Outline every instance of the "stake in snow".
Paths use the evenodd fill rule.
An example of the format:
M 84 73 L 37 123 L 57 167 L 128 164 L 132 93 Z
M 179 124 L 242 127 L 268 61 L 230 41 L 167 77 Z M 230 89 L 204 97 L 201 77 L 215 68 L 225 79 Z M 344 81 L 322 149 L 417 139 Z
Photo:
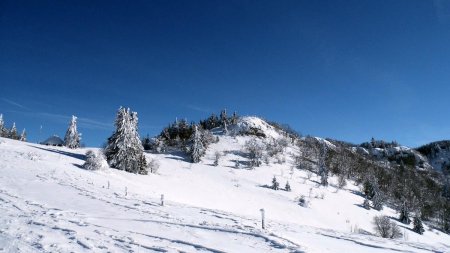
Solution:
M 68 128 L 65 135 L 64 140 L 64 145 L 69 148 L 74 149 L 79 148 L 80 146 L 81 134 L 78 133 L 77 128 L 77 118 L 76 116 L 72 116 L 72 118 Z

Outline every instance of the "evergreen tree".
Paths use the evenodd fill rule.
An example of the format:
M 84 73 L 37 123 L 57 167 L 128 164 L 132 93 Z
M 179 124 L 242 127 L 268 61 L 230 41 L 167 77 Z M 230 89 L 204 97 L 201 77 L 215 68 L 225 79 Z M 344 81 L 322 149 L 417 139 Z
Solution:
M 285 190 L 289 192 L 291 191 L 291 188 L 289 182 L 287 181 L 285 186 Z
M 0 137 L 8 137 L 8 133 L 7 128 L 6 130 L 4 123 L 3 116 L 4 115 L 0 114 Z
M 274 190 L 279 190 L 279 183 L 277 181 L 275 175 L 272 180 L 272 184 L 271 188 Z
M 363 203 L 363 207 L 368 210 L 370 209 L 370 203 L 368 199 L 366 197 Z
M 421 218 L 420 219 L 420 215 L 416 215 L 414 218 L 413 223 L 413 231 L 414 231 L 419 234 L 423 234 L 425 230 L 424 229 Z
M 20 136 L 20 139 L 18 140 L 25 142 L 27 141 L 27 136 L 26 131 L 24 128 Z
M 383 209 L 383 199 L 382 194 L 379 189 L 375 192 L 375 193 L 372 199 L 373 208 L 379 211 Z
M 72 118 L 68 128 L 65 135 L 64 140 L 64 145 L 69 148 L 74 149 L 78 148 L 80 147 L 80 143 L 81 137 L 80 139 L 81 134 L 78 133 L 77 128 L 77 118 L 76 116 L 72 116 Z
M 231 118 L 231 124 L 235 125 L 236 123 L 237 125 L 238 117 L 236 112 L 237 111 L 233 112 L 233 114 Z
M 225 109 L 221 111 L 220 118 L 220 122 L 222 126 L 225 126 L 227 124 L 228 120 L 226 112 L 226 109 Z
M 321 185 L 326 186 L 328 185 L 328 168 L 326 165 L 325 161 L 327 154 L 327 148 L 325 142 L 320 149 L 318 165 L 319 169 L 319 174 L 321 182 L 320 181 Z
M 399 221 L 405 224 L 410 224 L 411 221 L 409 216 L 409 212 L 408 208 L 406 204 L 406 201 L 404 201 L 401 207 Z
M 226 122 L 224 122 L 223 127 L 223 134 L 226 135 L 228 134 L 228 127 Z
M 138 118 L 136 112 L 131 112 L 129 108 L 127 109 L 120 107 L 118 111 L 115 123 L 116 129 L 112 136 L 108 138 L 108 143 L 105 149 L 105 154 L 109 165 L 113 168 L 139 174 L 147 174 L 147 164 L 143 150 L 144 150 L 138 133 Z
M 201 161 L 200 160 L 201 157 L 204 153 L 205 152 L 203 143 L 201 133 L 197 126 L 198 125 L 195 125 L 193 135 L 191 141 L 191 145 L 190 152 L 191 160 L 193 163 L 197 163 Z
M 9 138 L 16 140 L 20 139 L 19 138 L 17 130 L 15 123 L 13 123 L 13 125 L 10 131 L 9 132 Z

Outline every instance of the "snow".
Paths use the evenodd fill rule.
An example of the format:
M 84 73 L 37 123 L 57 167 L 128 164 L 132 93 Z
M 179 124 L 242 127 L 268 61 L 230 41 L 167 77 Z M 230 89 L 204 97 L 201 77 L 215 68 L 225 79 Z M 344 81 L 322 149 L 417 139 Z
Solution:
M 82 170 L 86 149 L 70 149 L 63 147 L 51 147 L 0 138 L 0 252 L 214 252 L 427 252 L 450 252 L 450 236 L 425 226 L 425 235 L 418 235 L 398 222 L 406 236 L 397 240 L 388 240 L 374 236 L 371 221 L 374 216 L 382 214 L 397 218 L 397 213 L 388 207 L 380 211 L 362 209 L 363 198 L 358 194 L 359 189 L 350 182 L 346 188 L 339 190 L 335 187 L 336 178 L 330 177 L 330 187 L 318 187 L 319 178 L 314 174 L 309 180 L 306 172 L 292 169 L 291 154 L 297 151 L 291 146 L 285 150 L 286 164 L 269 163 L 251 170 L 234 168 L 235 160 L 246 161 L 242 154 L 243 144 L 252 137 L 240 136 L 220 136 L 220 141 L 210 145 L 205 155 L 198 164 L 189 163 L 189 158 L 176 153 L 166 154 L 146 154 L 148 160 L 155 159 L 161 164 L 157 174 L 137 175 L 113 169 L 97 171 Z M 263 186 L 270 184 L 274 175 L 282 188 L 288 179 L 293 191 L 274 191 Z M 311 203 L 307 209 L 296 203 L 301 194 Z M 266 230 L 261 229 L 260 208 L 265 208 Z M 215 151 L 223 153 L 217 167 L 213 166 Z M 160 205 L 161 193 L 165 198 L 164 206 Z M 267 129 L 275 138 L 277 133 Z
M 270 125 L 266 122 L 260 118 L 255 116 L 242 116 L 244 117 L 239 117 L 237 124 L 235 125 L 230 126 L 231 132 L 232 133 L 236 135 L 237 134 L 247 133 L 251 131 L 251 129 L 257 129 L 262 131 L 266 136 L 267 137 L 275 139 L 278 139 L 282 137 L 275 129 L 275 128 Z

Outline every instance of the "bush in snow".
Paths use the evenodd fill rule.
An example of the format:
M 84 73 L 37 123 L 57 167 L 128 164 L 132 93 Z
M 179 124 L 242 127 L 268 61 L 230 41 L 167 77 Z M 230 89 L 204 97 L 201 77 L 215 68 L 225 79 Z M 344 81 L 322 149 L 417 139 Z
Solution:
M 160 165 L 159 161 L 155 159 L 150 159 L 150 161 L 148 163 L 148 168 L 149 168 L 151 173 L 157 173 L 158 169 L 159 169 Z
M 99 170 L 104 169 L 108 167 L 108 165 L 104 156 L 102 152 L 98 152 L 90 150 L 86 152 L 86 160 L 84 164 L 83 163 L 83 168 L 87 169 L 88 170 Z
M 304 195 L 301 195 L 299 198 L 299 205 L 303 207 L 308 207 L 308 201 L 307 203 L 306 199 Z
M 388 238 L 393 239 L 398 238 L 402 236 L 402 234 L 400 231 L 399 227 L 386 216 L 375 216 L 373 220 L 374 228 L 376 233 L 380 236 L 384 238 Z

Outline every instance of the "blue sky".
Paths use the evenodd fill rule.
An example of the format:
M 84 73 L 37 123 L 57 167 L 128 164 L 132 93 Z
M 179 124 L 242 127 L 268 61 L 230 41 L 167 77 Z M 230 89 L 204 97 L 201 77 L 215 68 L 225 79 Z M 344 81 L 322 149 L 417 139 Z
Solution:
M 64 135 L 71 115 L 77 115 L 84 142 L 89 146 L 100 146 L 112 132 L 116 110 L 122 105 L 137 111 L 140 117 L 140 133 L 154 135 L 177 117 L 196 121 L 224 108 L 242 115 L 258 115 L 268 119 L 288 124 L 302 133 L 359 143 L 372 138 L 394 140 L 406 145 L 416 146 L 432 141 L 450 138 L 450 0 L 428 1 L 214 1 L 0 1 L 0 111 L 9 126 L 15 121 L 19 129 L 26 128 L 31 142 L 55 134 Z

